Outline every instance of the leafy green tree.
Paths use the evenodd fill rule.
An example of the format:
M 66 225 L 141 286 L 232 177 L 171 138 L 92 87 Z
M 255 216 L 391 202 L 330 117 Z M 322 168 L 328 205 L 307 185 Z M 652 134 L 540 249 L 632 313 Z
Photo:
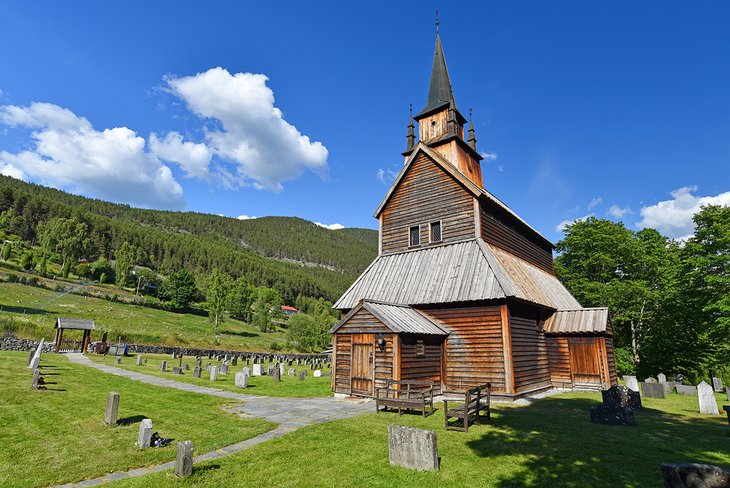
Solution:
M 2 259 L 7 262 L 10 258 L 12 250 L 12 243 L 8 241 L 4 241 L 2 247 Z
M 102 274 L 104 274 L 106 279 L 113 276 L 113 269 L 109 261 L 105 257 L 101 257 L 90 265 L 90 270 L 91 274 L 91 278 L 96 280 L 100 280 Z
M 336 323 L 336 319 L 326 312 L 316 317 L 301 313 L 291 316 L 288 321 L 287 339 L 297 350 L 304 352 L 316 352 L 321 351 L 327 348 L 331 341 L 330 329 Z
M 71 262 L 70 260 L 66 260 L 63 264 L 62 269 L 62 277 L 64 278 L 68 278 L 69 274 L 70 274 Z
M 136 263 L 137 253 L 137 249 L 128 242 L 125 241 L 117 251 L 115 254 L 115 269 L 116 283 L 119 288 L 121 288 L 129 284 L 131 280 L 131 274 L 133 267 Z
M 63 259 L 62 269 L 66 269 L 67 262 L 74 261 L 88 252 L 90 248 L 91 242 L 88 236 L 89 233 L 88 226 L 85 222 L 80 222 L 74 218 L 68 219 L 59 217 L 38 224 L 37 229 L 40 244 L 45 249 L 51 252 L 56 252 L 62 255 Z
M 256 326 L 263 332 L 267 332 L 271 330 L 273 320 L 283 318 L 283 313 L 281 309 L 283 302 L 281 295 L 275 290 L 271 288 L 262 287 L 257 289 L 256 298 L 253 305 L 254 310 L 253 314 L 252 323 Z
M 180 309 L 187 307 L 192 302 L 197 299 L 200 293 L 196 285 L 194 276 L 187 269 L 182 269 L 169 275 L 167 279 L 163 283 L 160 294 L 174 307 Z
M 47 253 L 42 251 L 40 260 L 39 265 L 39 272 L 43 277 L 47 276 Z
M 34 262 L 33 255 L 31 251 L 25 251 L 21 256 L 20 263 L 23 268 L 27 271 L 32 269 L 34 266 Z
M 248 323 L 252 321 L 252 307 L 257 295 L 257 289 L 244 278 L 240 278 L 235 281 L 232 287 L 229 297 L 228 309 L 232 316 Z
M 218 324 L 224 321 L 226 307 L 229 301 L 229 297 L 233 283 L 231 278 L 226 274 L 214 269 L 208 279 L 208 289 L 206 295 L 207 308 L 209 312 L 209 316 L 214 325 L 214 336 L 218 337 Z
M 106 273 L 102 272 L 99 277 L 99 283 L 101 284 L 105 284 L 107 281 L 107 277 Z

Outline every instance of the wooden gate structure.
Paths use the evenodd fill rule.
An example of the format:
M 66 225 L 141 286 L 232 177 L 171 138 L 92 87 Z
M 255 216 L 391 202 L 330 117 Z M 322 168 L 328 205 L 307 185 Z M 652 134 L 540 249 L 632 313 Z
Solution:
M 94 320 L 59 318 L 56 319 L 55 329 L 56 327 L 55 352 L 85 352 L 90 342 L 90 337 L 91 331 L 95 329 Z M 63 337 L 64 330 L 83 330 L 82 341 L 72 340 L 64 340 Z

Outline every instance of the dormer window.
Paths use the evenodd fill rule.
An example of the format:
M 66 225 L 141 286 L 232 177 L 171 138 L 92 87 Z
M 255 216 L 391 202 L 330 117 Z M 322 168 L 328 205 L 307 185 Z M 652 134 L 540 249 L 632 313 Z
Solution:
M 415 247 L 420 245 L 420 226 L 412 226 L 409 230 L 409 246 L 411 247 Z
M 441 221 L 438 221 L 430 223 L 430 242 L 435 243 L 442 241 L 442 236 Z

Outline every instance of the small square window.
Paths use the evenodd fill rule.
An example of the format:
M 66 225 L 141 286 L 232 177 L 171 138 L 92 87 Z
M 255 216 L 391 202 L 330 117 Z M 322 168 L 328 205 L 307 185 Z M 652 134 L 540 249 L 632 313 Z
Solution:
M 430 225 L 430 242 L 439 242 L 442 240 L 441 223 L 440 221 L 436 222 L 432 222 Z
M 419 339 L 416 343 L 416 355 L 419 356 L 425 355 L 425 348 L 424 341 Z
M 420 244 L 420 226 L 414 226 L 409 228 L 409 246 L 413 247 L 415 246 L 419 246 Z

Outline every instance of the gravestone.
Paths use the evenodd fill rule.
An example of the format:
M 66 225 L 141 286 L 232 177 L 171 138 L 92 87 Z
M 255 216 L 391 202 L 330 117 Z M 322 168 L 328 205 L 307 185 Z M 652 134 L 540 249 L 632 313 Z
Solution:
M 253 376 L 261 376 L 262 374 L 262 368 L 261 364 L 254 362 L 253 367 Z
M 657 383 L 657 380 L 652 377 L 649 377 L 645 379 L 645 383 Z
M 188 440 L 178 443 L 177 448 L 175 464 L 175 475 L 182 478 L 190 476 L 192 474 L 193 460 L 193 451 L 194 451 L 192 442 Z
M 199 379 L 201 378 L 202 372 L 202 367 L 198 366 L 196 366 L 193 371 L 193 377 Z
M 45 389 L 45 386 L 42 386 L 44 383 L 43 379 L 40 373 L 40 370 L 36 369 L 33 372 L 33 374 L 31 388 L 36 389 Z
M 162 360 L 160 364 L 160 370 L 161 372 L 165 372 L 166 371 L 167 363 L 165 360 Z
M 118 356 L 116 357 L 115 358 L 115 364 L 121 364 L 122 362 L 122 358 Z
M 210 381 L 215 381 L 217 380 L 218 368 L 216 367 L 211 367 L 210 372 Z
M 227 374 L 228 372 L 228 363 L 224 362 L 220 365 L 220 373 L 223 374 Z
M 141 355 L 138 355 L 136 358 L 136 365 L 141 367 L 143 359 Z
M 435 431 L 427 430 L 396 425 L 388 425 L 388 434 L 389 460 L 391 465 L 399 466 L 420 471 L 439 471 L 439 460 L 437 446 L 437 436 Z
M 274 368 L 273 375 L 273 379 L 278 382 L 282 381 L 281 380 L 281 370 L 278 368 Z
M 719 411 L 712 387 L 703 381 L 697 386 L 699 406 L 699 410 L 701 414 L 719 415 Z
M 313 377 L 317 378 L 322 376 L 322 371 L 318 369 L 313 372 Z
M 35 354 L 36 348 L 31 348 L 29 352 L 28 361 L 28 362 L 29 367 Z
M 29 369 L 34 370 L 39 368 L 41 355 L 43 350 L 44 342 L 44 337 L 40 341 L 38 346 L 35 350 L 32 358 L 28 367 Z
M 173 375 L 181 375 L 182 373 L 182 369 L 179 367 L 173 367 L 172 371 Z
M 641 396 L 648 398 L 658 398 L 662 399 L 665 398 L 665 390 L 663 386 L 655 382 L 654 383 L 648 382 L 641 382 Z
M 109 426 L 113 426 L 117 425 L 120 396 L 117 392 L 109 392 L 107 402 L 105 413 L 105 424 Z
M 304 381 L 307 375 L 307 371 L 306 370 L 302 370 L 300 373 L 299 378 L 302 381 Z
M 624 425 L 628 426 L 635 425 L 635 419 L 633 411 L 631 408 L 615 404 L 609 405 L 604 404 L 591 407 L 590 412 L 591 422 L 612 425 Z
M 35 354 L 31 361 L 30 366 L 32 370 L 36 370 L 39 368 L 40 364 L 40 357 L 39 357 L 36 355 Z
M 671 394 L 673 389 L 674 389 L 674 382 L 659 382 L 658 384 L 662 386 L 663 387 L 665 396 L 667 396 Z
M 278 368 L 279 370 L 279 377 L 284 376 L 285 372 L 285 367 L 284 363 L 280 363 Z
M 604 405 L 612 406 L 627 407 L 633 410 L 642 408 L 641 399 L 639 393 L 632 390 L 625 386 L 615 385 L 607 390 L 602 390 L 602 397 Z
M 712 379 L 713 387 L 714 391 L 718 392 L 722 392 L 723 390 L 723 386 L 722 381 L 720 378 L 714 377 Z
M 678 394 L 682 395 L 695 396 L 697 393 L 697 388 L 696 386 L 688 385 L 682 385 L 678 384 L 675 386 L 677 393 Z
M 177 355 L 176 357 L 176 353 L 177 352 L 173 351 L 171 357 L 172 359 L 176 359 Z
M 274 365 L 270 364 L 269 365 L 267 369 L 267 373 L 270 377 L 271 376 L 274 374 L 274 369 L 276 369 Z
M 625 375 L 623 377 L 627 387 L 633 391 L 638 393 L 639 391 L 639 385 L 636 376 Z
M 137 444 L 138 448 L 143 449 L 149 448 L 151 443 L 152 427 L 152 419 L 142 419 L 139 429 L 138 434 Z
M 242 372 L 237 372 L 236 374 L 235 372 L 234 382 L 235 386 L 242 388 L 247 388 L 248 377 L 249 376 Z
M 295 368 L 291 367 L 289 368 L 288 369 L 288 376 L 293 377 L 296 375 L 296 371 Z
M 666 377 L 667 376 L 662 373 L 660 373 L 659 375 L 658 373 L 657 379 L 659 383 L 663 383 L 667 381 Z
M 726 488 L 730 486 L 730 470 L 723 469 L 717 466 L 704 464 L 677 464 L 661 463 L 661 469 L 664 480 L 665 487 L 670 488 Z
M 238 357 L 236 356 L 235 355 L 232 359 L 232 363 L 231 361 L 232 366 L 237 366 L 238 364 Z
M 183 368 L 185 371 L 189 371 L 190 370 L 190 366 L 189 363 L 185 363 Z
M 726 387 L 725 390 L 728 402 L 729 400 L 730 402 L 730 387 Z

